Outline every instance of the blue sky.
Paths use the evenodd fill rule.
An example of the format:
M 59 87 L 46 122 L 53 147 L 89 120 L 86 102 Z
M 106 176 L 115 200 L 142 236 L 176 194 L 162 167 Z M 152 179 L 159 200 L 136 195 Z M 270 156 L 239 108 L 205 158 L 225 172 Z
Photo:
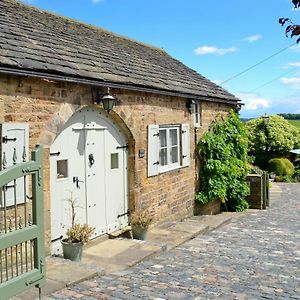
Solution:
M 295 39 L 285 38 L 284 30 L 278 23 L 278 17 L 289 17 L 296 23 L 300 24 L 300 11 L 295 11 L 290 0 L 228 0 L 224 1 L 184 0 L 53 0 L 22 0 L 40 8 L 92 24 L 131 38 L 163 48 L 171 55 L 211 80 L 219 84 L 260 61 L 295 43 Z M 282 112 L 300 113 L 300 43 L 283 51 L 266 62 L 238 77 L 221 85 L 244 101 L 245 105 L 241 112 L 242 117 L 254 117 L 266 113 L 270 114 Z

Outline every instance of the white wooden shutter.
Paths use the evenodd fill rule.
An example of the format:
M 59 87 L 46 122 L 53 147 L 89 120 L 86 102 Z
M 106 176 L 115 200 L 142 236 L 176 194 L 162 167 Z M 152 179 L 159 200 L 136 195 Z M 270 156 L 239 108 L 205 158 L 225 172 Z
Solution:
M 159 126 L 157 125 L 148 125 L 148 177 L 158 175 L 159 159 Z
M 181 128 L 182 148 L 182 166 L 189 166 L 190 164 L 190 125 L 188 124 L 182 124 Z
M 29 151 L 29 128 L 28 124 L 24 123 L 3 123 L 1 126 L 1 149 L 2 151 L 1 156 L 3 161 L 3 156 L 4 154 L 7 162 L 6 167 L 12 166 L 14 162 L 13 163 L 14 150 L 16 154 L 16 164 L 17 164 L 23 161 L 23 155 L 25 154 L 26 157 L 25 160 L 28 161 Z M 20 178 L 16 180 L 16 197 L 17 203 L 24 202 L 24 178 Z M 14 188 L 9 188 L 6 193 L 7 207 L 14 204 Z M 9 186 L 13 186 L 13 181 L 7 185 Z M 1 170 L 3 167 L 1 163 Z

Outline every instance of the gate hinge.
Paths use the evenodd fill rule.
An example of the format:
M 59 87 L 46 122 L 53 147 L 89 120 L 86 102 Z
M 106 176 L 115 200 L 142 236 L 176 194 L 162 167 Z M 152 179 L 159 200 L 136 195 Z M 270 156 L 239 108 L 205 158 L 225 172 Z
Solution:
M 35 284 L 39 281 L 43 279 L 44 277 L 44 275 L 40 275 L 40 276 L 34 278 L 26 282 L 25 281 L 26 286 L 29 286 Z

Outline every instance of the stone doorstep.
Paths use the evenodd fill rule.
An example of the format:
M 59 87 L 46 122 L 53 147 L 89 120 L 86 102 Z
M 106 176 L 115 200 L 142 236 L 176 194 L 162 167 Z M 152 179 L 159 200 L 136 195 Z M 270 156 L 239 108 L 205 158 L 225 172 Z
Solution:
M 152 242 L 158 244 L 166 244 L 166 249 L 167 251 L 176 247 L 180 245 L 184 242 L 188 240 L 192 239 L 198 235 L 207 231 L 208 230 L 208 226 L 204 224 L 199 224 L 195 222 L 190 222 L 189 219 L 181 222 L 175 223 L 168 227 L 168 229 L 160 229 L 160 227 L 155 227 L 157 228 L 150 229 L 147 238 L 147 242 Z

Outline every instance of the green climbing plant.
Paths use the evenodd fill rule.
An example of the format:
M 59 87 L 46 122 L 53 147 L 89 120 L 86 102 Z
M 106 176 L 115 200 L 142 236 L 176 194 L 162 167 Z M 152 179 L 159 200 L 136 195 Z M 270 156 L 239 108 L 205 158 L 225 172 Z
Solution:
M 208 131 L 203 136 L 198 143 L 198 149 L 200 156 L 201 165 L 200 174 L 200 191 L 196 196 L 196 201 L 204 204 L 217 199 L 225 203 L 229 210 L 238 211 L 243 211 L 249 207 L 245 199 L 249 192 L 249 188 L 246 182 L 246 176 L 249 171 L 248 140 L 243 123 L 239 120 L 238 116 L 235 112 L 231 111 L 228 116 L 224 119 L 220 117 L 211 125 Z

